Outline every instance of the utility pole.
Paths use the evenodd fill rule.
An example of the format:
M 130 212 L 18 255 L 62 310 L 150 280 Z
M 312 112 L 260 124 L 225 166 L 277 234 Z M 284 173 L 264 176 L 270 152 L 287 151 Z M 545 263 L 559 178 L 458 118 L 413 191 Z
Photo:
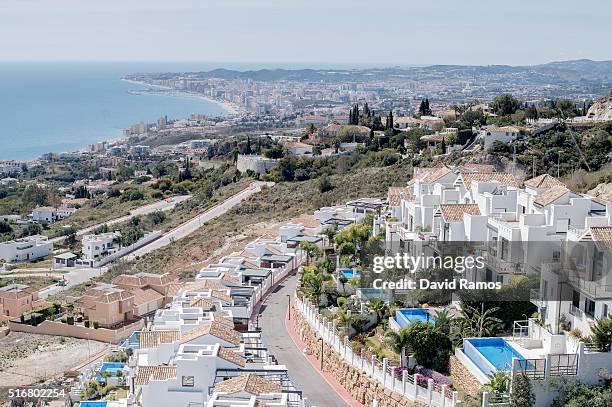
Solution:
M 535 178 L 536 176 L 536 158 L 534 154 L 533 158 L 532 171 L 532 178 Z
M 560 155 L 561 153 L 559 149 L 558 153 L 557 168 L 557 178 L 561 177 L 560 176 Z

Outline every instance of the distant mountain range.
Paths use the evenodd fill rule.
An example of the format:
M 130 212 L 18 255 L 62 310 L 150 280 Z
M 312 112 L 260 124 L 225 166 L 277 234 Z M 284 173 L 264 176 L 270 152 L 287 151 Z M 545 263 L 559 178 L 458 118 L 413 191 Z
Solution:
M 342 82 L 363 81 L 367 82 L 395 77 L 397 78 L 412 79 L 426 78 L 433 79 L 438 76 L 448 79 L 463 78 L 475 78 L 481 76 L 498 76 L 502 77 L 515 76 L 521 77 L 522 81 L 531 80 L 538 82 L 547 81 L 566 82 L 595 81 L 600 83 L 612 82 L 612 61 L 594 61 L 586 59 L 562 61 L 530 66 L 491 65 L 487 66 L 447 65 L 435 65 L 420 67 L 400 67 L 378 68 L 348 69 L 268 69 L 241 71 L 225 69 L 217 69 L 209 71 L 184 73 L 182 74 L 200 78 L 247 79 L 262 81 L 276 81 L 281 80 Z M 176 77 L 176 73 L 160 73 L 149 75 L 156 78 Z

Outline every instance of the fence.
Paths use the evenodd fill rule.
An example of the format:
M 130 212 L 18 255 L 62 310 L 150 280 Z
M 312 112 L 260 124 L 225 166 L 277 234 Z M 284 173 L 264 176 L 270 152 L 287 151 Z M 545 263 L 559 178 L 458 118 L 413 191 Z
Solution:
M 401 395 L 408 400 L 422 403 L 429 406 L 442 407 L 452 407 L 459 406 L 458 392 L 449 390 L 447 385 L 437 385 L 432 378 L 427 378 L 419 374 L 410 374 L 405 370 L 390 366 L 387 359 L 379 360 L 373 354 L 370 358 L 362 357 L 363 353 L 358 355 L 353 352 L 349 345 L 349 341 L 347 335 L 342 339 L 337 335 L 335 323 L 320 315 L 317 308 L 306 299 L 302 301 L 295 297 L 295 305 L 308 323 L 320 336 L 324 342 L 352 366 L 380 382 L 384 387 Z

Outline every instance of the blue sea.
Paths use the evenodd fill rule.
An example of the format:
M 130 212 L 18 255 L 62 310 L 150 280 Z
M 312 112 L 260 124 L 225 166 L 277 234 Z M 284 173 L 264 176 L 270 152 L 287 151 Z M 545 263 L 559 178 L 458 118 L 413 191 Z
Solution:
M 146 89 L 147 87 L 120 80 L 124 75 L 137 72 L 166 72 L 206 70 L 211 66 L 186 65 L 93 63 L 0 63 L 0 159 L 12 159 L 21 160 L 38 158 L 42 153 L 72 151 L 83 148 L 94 142 L 120 137 L 123 129 L 139 121 L 152 122 L 165 115 L 173 119 L 187 118 L 192 113 L 215 115 L 227 114 L 219 105 L 196 97 L 153 94 L 129 94 L 130 90 Z

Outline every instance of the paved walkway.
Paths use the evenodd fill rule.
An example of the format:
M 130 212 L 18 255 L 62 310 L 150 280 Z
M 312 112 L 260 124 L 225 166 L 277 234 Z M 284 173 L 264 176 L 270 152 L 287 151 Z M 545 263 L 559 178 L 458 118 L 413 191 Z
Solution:
M 360 406 L 332 376 L 328 373 L 321 374 L 318 361 L 312 356 L 305 355 L 302 351 L 306 345 L 300 343 L 298 335 L 293 331 L 293 339 L 291 334 L 293 325 L 288 321 L 286 321 L 288 302 L 287 294 L 293 295 L 298 276 L 291 276 L 276 287 L 263 303 L 260 312 L 259 324 L 262 330 L 262 335 L 264 343 L 272 354 L 277 358 L 279 363 L 286 365 L 291 379 L 296 386 L 308 400 L 311 406 L 326 407 Z

